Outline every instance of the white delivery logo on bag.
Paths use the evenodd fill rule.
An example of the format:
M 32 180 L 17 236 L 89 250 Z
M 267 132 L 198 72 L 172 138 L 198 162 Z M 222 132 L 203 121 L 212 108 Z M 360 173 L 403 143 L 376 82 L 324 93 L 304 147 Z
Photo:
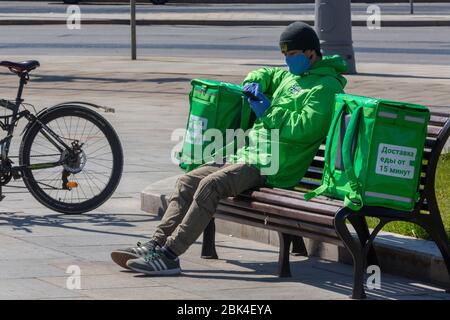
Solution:
M 202 145 L 203 143 L 203 133 L 207 128 L 208 119 L 206 118 L 201 117 L 193 115 L 190 115 L 189 122 L 186 134 L 186 142 L 191 144 L 198 145 Z

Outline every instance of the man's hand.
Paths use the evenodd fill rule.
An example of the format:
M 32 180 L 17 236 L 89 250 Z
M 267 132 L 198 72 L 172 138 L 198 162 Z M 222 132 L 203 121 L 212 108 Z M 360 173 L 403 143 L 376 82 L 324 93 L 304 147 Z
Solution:
M 249 83 L 243 87 L 243 92 L 249 92 L 259 100 L 251 99 L 253 98 L 248 98 L 248 101 L 252 109 L 258 118 L 262 117 L 266 110 L 270 107 L 271 103 L 269 99 L 262 93 L 260 91 L 259 84 L 257 83 Z

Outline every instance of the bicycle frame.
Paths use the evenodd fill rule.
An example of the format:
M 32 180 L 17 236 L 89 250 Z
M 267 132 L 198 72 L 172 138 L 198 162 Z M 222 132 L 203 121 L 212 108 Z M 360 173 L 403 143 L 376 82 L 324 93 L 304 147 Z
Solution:
M 14 129 L 21 118 L 26 118 L 29 122 L 22 132 L 22 134 L 34 125 L 37 124 L 42 127 L 41 132 L 44 137 L 58 149 L 61 153 L 65 150 L 71 150 L 71 148 L 55 133 L 46 125 L 39 120 L 39 115 L 48 109 L 44 109 L 36 115 L 27 110 L 19 111 L 24 99 L 22 99 L 23 88 L 30 78 L 27 72 L 20 74 L 20 80 L 17 95 L 14 103 L 8 100 L 0 100 L 0 107 L 3 107 L 12 111 L 12 115 L 0 116 L 0 126 L 2 130 L 7 132 L 6 137 L 0 140 L 2 171 L 4 173 L 3 163 L 11 163 L 11 161 L 8 157 L 11 141 L 13 137 Z M 40 163 L 29 165 L 25 165 L 10 167 L 9 170 L 15 178 L 21 177 L 20 173 L 24 169 L 34 170 L 55 167 L 61 165 L 65 162 L 65 158 L 55 162 Z

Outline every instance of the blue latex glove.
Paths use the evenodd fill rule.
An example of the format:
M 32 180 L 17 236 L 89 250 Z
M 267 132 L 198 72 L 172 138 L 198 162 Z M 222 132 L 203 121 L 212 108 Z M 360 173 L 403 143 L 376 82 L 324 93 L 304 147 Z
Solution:
M 271 103 L 269 99 L 262 93 L 260 91 L 259 84 L 257 83 L 249 83 L 243 87 L 243 91 L 247 91 L 250 92 L 260 100 L 256 100 L 249 98 L 248 97 L 248 101 L 252 109 L 258 118 L 262 117 L 266 110 L 270 107 Z

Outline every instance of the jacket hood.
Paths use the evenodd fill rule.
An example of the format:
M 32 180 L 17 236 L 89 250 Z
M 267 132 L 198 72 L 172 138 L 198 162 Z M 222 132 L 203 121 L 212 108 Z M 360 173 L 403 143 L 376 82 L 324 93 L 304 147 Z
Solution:
M 339 55 L 333 55 L 331 56 L 325 56 L 320 60 L 314 63 L 309 71 L 310 74 L 322 75 L 326 75 L 335 77 L 342 85 L 344 88 L 347 82 L 347 80 L 340 74 L 347 71 L 348 67 L 347 62 Z

